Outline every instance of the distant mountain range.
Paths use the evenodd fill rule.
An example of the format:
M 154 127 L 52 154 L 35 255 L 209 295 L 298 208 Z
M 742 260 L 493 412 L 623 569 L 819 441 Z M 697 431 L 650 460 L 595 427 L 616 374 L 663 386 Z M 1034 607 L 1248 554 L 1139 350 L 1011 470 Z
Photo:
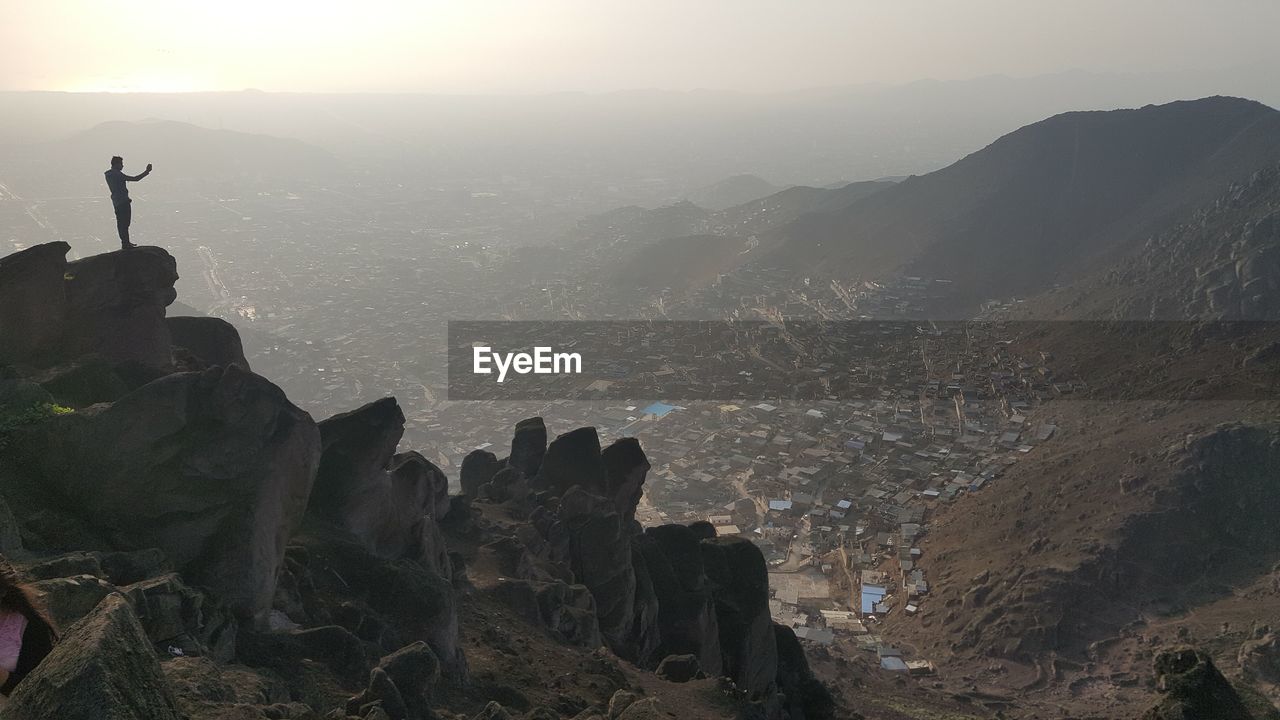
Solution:
M 783 189 L 755 175 L 745 174 L 730 177 L 705 187 L 692 190 L 685 199 L 699 206 L 713 210 L 723 210 L 771 195 Z
M 897 85 L 865 85 L 773 93 L 628 91 L 517 96 L 454 96 L 407 94 L 307 94 L 244 92 L 173 94 L 0 93 L 0 145 L 55 139 L 105 121 L 156 118 L 257 134 L 296 138 L 326 149 L 350 164 L 382 167 L 389 163 L 412 165 L 434 182 L 515 181 L 545 184 L 550 176 L 597 200 L 599 209 L 630 203 L 649 205 L 689 198 L 699 203 L 698 190 L 728 177 L 751 172 L 780 187 L 795 184 L 825 186 L 841 179 L 856 180 L 932 172 L 1019 127 L 1070 110 L 1107 110 L 1219 94 L 1253 98 L 1280 106 L 1272 67 L 1259 66 L 1159 74 L 1123 74 L 1074 71 L 1030 77 L 989 76 L 957 81 L 923 81 Z
M 330 152 L 295 139 L 200 127 L 189 123 L 163 120 L 149 120 L 136 122 L 108 121 L 60 139 L 8 148 L 9 170 L 16 176 L 18 186 L 33 194 L 95 193 L 102 189 L 101 171 L 107 169 L 111 155 L 124 156 L 126 173 L 139 174 L 148 162 L 155 165 L 157 176 L 167 179 L 147 188 L 159 194 L 189 192 L 193 185 L 207 188 L 226 183 L 230 186 L 247 179 L 262 180 L 284 189 L 304 183 L 321 183 L 343 166 Z
M 1017 130 L 943 170 L 895 183 L 855 184 L 836 191 L 796 187 L 715 215 L 721 226 L 680 230 L 738 236 L 757 235 L 758 245 L 750 258 L 724 256 L 722 273 L 747 262 L 784 273 L 848 281 L 908 274 L 951 280 L 952 295 L 945 301 L 947 313 L 968 313 L 985 299 L 1031 296 L 1084 278 L 1139 249 L 1151 238 L 1215 200 L 1232 185 L 1280 163 L 1280 113 L 1260 103 L 1236 98 L 1215 97 L 1123 111 L 1066 113 Z M 714 278 L 707 262 L 692 258 L 686 242 L 675 246 L 663 243 L 647 249 L 643 264 L 661 267 L 663 247 L 672 253 L 665 264 L 671 268 L 692 264 Z M 636 217 L 652 224 L 653 215 Z M 719 243 L 709 252 L 722 254 Z
M 1140 242 L 1189 209 L 1214 199 L 1232 181 L 1280 161 L 1280 113 L 1256 102 L 1229 98 L 1212 98 L 1125 111 L 1066 113 L 1018 130 L 941 171 L 908 180 L 835 213 L 804 217 L 776 232 L 778 248 L 769 259 L 780 266 L 818 273 L 863 276 L 895 271 L 952 280 L 962 301 L 1034 293 L 1056 282 L 1068 281 L 1130 244 Z

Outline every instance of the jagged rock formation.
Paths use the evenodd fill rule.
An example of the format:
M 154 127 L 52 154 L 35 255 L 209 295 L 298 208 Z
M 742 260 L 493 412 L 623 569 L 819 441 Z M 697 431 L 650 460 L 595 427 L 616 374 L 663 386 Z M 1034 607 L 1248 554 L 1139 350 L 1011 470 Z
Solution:
M 165 320 L 165 308 L 176 299 L 175 283 L 178 278 L 175 259 L 161 248 L 143 247 L 132 250 L 93 256 L 68 263 L 65 274 L 68 308 L 68 325 L 64 341 L 71 357 L 93 352 L 115 361 L 135 361 L 151 367 L 165 367 L 172 363 L 171 339 Z
M 112 361 L 131 361 L 160 369 L 173 363 L 169 332 L 165 322 L 165 308 L 176 299 L 176 260 L 161 248 L 148 247 L 99 255 L 68 263 L 65 257 L 70 248 L 62 241 L 32 247 L 0 259 L 0 361 L 39 366 L 92 353 Z
M 762 553 L 752 542 L 739 537 L 705 539 L 700 543 L 715 602 L 725 674 L 734 680 L 738 687 L 752 693 L 765 693 L 773 688 L 778 669 L 776 640 L 768 606 L 768 585 L 767 568 Z
M 786 699 L 786 708 L 792 720 L 833 717 L 835 710 L 835 703 L 830 691 L 817 680 L 810 668 L 802 647 L 792 628 L 774 624 L 774 628 L 778 655 L 778 684 Z
M 247 370 L 251 369 L 245 355 L 239 334 L 231 324 L 219 318 L 178 316 L 166 318 L 166 324 L 171 336 L 171 344 L 177 348 L 185 349 L 207 366 L 237 364 Z
M 478 496 L 483 485 L 491 480 L 502 467 L 496 456 L 490 452 L 478 449 L 471 452 L 464 459 L 459 472 L 459 479 L 461 492 L 469 497 L 473 498 Z
M 637 542 L 655 592 L 659 610 L 658 621 L 662 631 L 657 655 L 689 654 L 695 657 L 700 668 L 709 675 L 720 675 L 723 671 L 718 619 L 712 588 L 704 562 L 699 538 L 688 528 L 680 525 L 667 525 L 647 529 Z
M 1245 642 L 1238 651 L 1237 660 L 1245 676 L 1263 683 L 1280 684 L 1280 635 L 1263 628 L 1260 637 Z
M 1252 692 L 1235 687 L 1222 675 L 1205 653 L 1190 647 L 1183 647 L 1164 652 L 1157 656 L 1154 663 L 1158 689 L 1166 695 L 1161 702 L 1143 715 L 1141 720 L 1187 720 L 1212 717 L 1216 720 L 1274 720 L 1280 717 L 1280 713 L 1264 699 Z
M 38 364 L 57 353 L 64 336 L 68 306 L 65 287 L 66 254 L 71 247 L 64 241 L 35 246 L 0 259 L 0 362 L 18 362 Z
M 404 416 L 394 398 L 386 398 L 323 421 L 319 425 L 323 450 L 315 486 L 310 499 L 310 512 L 337 524 L 360 540 L 373 555 L 389 559 L 409 558 L 422 561 L 443 576 L 450 576 L 449 558 L 437 523 L 449 510 L 447 477 L 417 452 L 395 454 L 404 429 Z
M 651 466 L 638 441 L 634 438 L 622 438 L 605 449 L 602 454 L 605 470 L 606 485 L 604 489 L 605 496 L 612 499 L 618 512 L 622 515 L 623 521 L 628 524 L 634 522 L 635 510 L 643 494 L 643 484 Z
M 30 480 L 57 494 L 62 508 L 78 517 L 113 549 L 160 548 L 187 577 L 211 590 L 247 618 L 261 619 L 271 602 L 286 543 L 302 517 L 319 457 L 319 435 L 309 415 L 290 404 L 278 387 L 233 365 L 197 373 L 178 373 L 155 380 L 107 407 L 55 418 L 26 434 L 17 455 Z
M 594 428 L 579 428 L 550 442 L 541 417 L 518 423 L 507 459 L 477 450 L 463 463 L 461 496 L 449 498 L 446 475 L 417 452 L 399 450 L 405 418 L 393 397 L 315 423 L 269 381 L 249 371 L 235 328 L 215 318 L 164 319 L 177 275 L 171 256 L 153 247 L 65 262 L 66 244 L 55 243 L 0 260 L 0 363 L 0 412 L 11 418 L 0 429 L 0 552 L 64 634 L 63 642 L 19 685 L 5 718 L 345 718 L 416 720 L 437 717 L 438 703 L 472 702 L 471 676 L 461 629 L 464 602 L 490 603 L 513 621 L 581 654 L 594 704 L 566 695 L 550 697 L 554 709 L 531 706 L 517 688 L 502 695 L 529 718 L 666 716 L 654 697 L 609 704 L 628 685 L 611 652 L 677 682 L 712 683 L 705 676 L 728 675 L 737 702 L 752 702 L 759 717 L 783 720 L 783 689 L 798 720 L 808 690 L 795 678 L 808 676 L 802 657 L 780 661 L 767 611 L 764 560 L 746 540 L 715 538 L 711 526 L 641 529 L 634 516 L 650 464 L 636 439 L 623 439 L 602 450 Z M 509 629 L 484 626 L 478 632 L 510 652 Z M 478 716 L 512 717 L 505 706 L 490 702 Z
M 532 478 L 539 470 L 547 450 L 547 431 L 542 417 L 524 419 L 517 424 L 511 445 L 508 464 L 527 478 Z
M 670 525 L 642 530 L 632 519 L 649 464 L 634 438 L 621 439 L 602 451 L 595 428 L 585 427 L 561 435 L 551 442 L 531 486 L 539 492 L 529 516 L 537 536 L 518 530 L 501 545 L 502 569 L 522 579 L 504 583 L 500 596 L 523 606 L 540 586 L 544 600 L 572 594 L 548 592 L 549 583 L 579 582 L 591 593 L 603 643 L 620 656 L 650 669 L 662 665 L 685 681 L 699 672 L 727 677 L 743 695 L 762 701 L 767 716 L 780 717 L 779 690 L 785 686 L 794 717 L 828 718 L 832 703 L 814 678 L 792 633 L 785 663 L 780 660 L 776 630 L 768 611 L 768 583 L 765 559 L 757 547 L 745 538 L 715 538 L 714 528 Z M 546 619 L 554 614 L 542 610 L 538 614 Z M 505 506 L 520 504 L 519 500 L 507 500 Z

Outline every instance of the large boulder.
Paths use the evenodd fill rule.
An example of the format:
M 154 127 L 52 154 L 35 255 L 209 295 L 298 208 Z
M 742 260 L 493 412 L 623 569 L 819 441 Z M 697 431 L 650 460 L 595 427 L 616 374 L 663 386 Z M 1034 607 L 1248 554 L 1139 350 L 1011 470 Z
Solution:
M 64 345 L 67 359 L 92 352 L 113 361 L 136 361 L 151 367 L 166 367 L 172 364 L 171 334 L 165 320 L 165 308 L 176 300 L 175 282 L 178 278 L 175 259 L 166 251 L 157 247 L 140 248 L 97 255 L 68 263 L 66 268 L 67 324 Z
M 813 674 L 798 638 L 790 627 L 774 624 L 778 656 L 778 670 L 777 681 L 779 690 L 785 695 L 785 702 L 790 720 L 828 720 L 835 715 L 835 701 L 830 692 Z
M 177 720 L 182 717 L 149 642 L 131 608 L 122 596 L 114 594 L 104 599 L 88 616 L 68 629 L 51 654 L 16 688 L 3 712 L 4 717 L 16 720 Z
M 368 659 L 361 641 L 345 628 L 335 625 L 328 625 L 313 628 L 266 632 L 261 633 L 247 632 L 241 634 L 237 650 L 239 660 L 253 667 L 268 667 L 280 669 L 287 675 L 289 668 L 304 660 L 322 663 L 344 678 L 364 677 L 369 671 Z
M 596 616 L 594 600 L 588 589 L 581 585 L 570 585 L 560 580 L 540 581 L 505 578 L 499 578 L 492 590 L 493 595 L 517 612 L 529 622 L 546 628 L 562 641 L 575 645 L 592 648 L 599 647 L 602 641 Z
M 527 478 L 533 478 L 538 472 L 547 449 L 547 431 L 543 418 L 535 417 L 522 420 L 516 425 L 509 455 L 508 464 Z
M 772 690 L 777 676 L 778 662 L 776 639 L 768 605 L 768 580 L 767 567 L 761 551 L 748 539 L 737 537 L 719 537 L 700 541 L 704 566 L 711 585 L 716 608 L 723 662 L 723 673 L 734 681 L 739 689 L 754 695 L 764 695 Z
M 669 682 L 678 683 L 684 683 L 696 679 L 701 672 L 697 657 L 691 654 L 669 655 L 660 662 L 655 673 L 661 678 Z
M 606 472 L 606 495 L 613 500 L 618 511 L 628 523 L 634 520 L 635 512 L 643 494 L 643 485 L 651 465 L 636 438 L 623 438 L 616 441 L 602 451 L 602 458 Z
M 657 620 L 661 639 L 660 656 L 692 654 L 702 671 L 710 675 L 719 675 L 723 670 L 716 606 L 703 564 L 699 538 L 685 525 L 666 525 L 647 529 L 635 542 L 644 557 L 646 569 L 657 600 L 658 613 Z
M 286 543 L 302 518 L 320 455 L 319 433 L 309 415 L 290 403 L 281 390 L 268 381 L 233 365 L 197 373 L 175 373 L 148 384 L 111 405 L 53 418 L 34 429 L 20 446 L 30 473 L 61 499 L 61 504 L 117 550 L 160 548 L 188 582 L 205 588 L 244 618 L 261 621 L 269 610 Z
M 473 498 L 479 497 L 480 487 L 492 480 L 494 476 L 503 466 L 494 454 L 485 450 L 477 449 L 468 454 L 462 462 L 459 474 L 460 489 L 463 494 Z
M 235 327 L 223 319 L 211 317 L 195 317 L 181 316 L 166 318 L 166 325 L 170 333 L 172 346 L 186 349 L 206 365 L 225 365 L 236 363 L 247 369 L 251 369 L 245 357 L 241 338 Z
M 578 486 L 590 493 L 603 495 L 607 493 L 605 468 L 598 436 L 594 427 L 581 427 L 559 436 L 548 446 L 533 484 L 535 488 L 548 491 L 554 495 L 561 496 L 572 487 Z
M 1246 677 L 1266 683 L 1280 684 L 1280 636 L 1273 632 L 1267 632 L 1260 637 L 1247 641 L 1240 647 L 1237 657 L 1240 668 Z
M 1143 720 L 1186 720 L 1194 718 L 1213 718 L 1217 720 L 1280 720 L 1280 712 L 1263 697 L 1252 691 L 1242 692 L 1228 681 L 1214 665 L 1207 654 L 1192 647 L 1181 647 L 1162 652 L 1156 658 L 1154 664 L 1158 690 L 1165 696 L 1142 716 Z
M 446 578 L 450 575 L 450 565 L 438 522 L 449 510 L 448 481 L 444 473 L 417 452 L 394 453 L 404 430 L 404 416 L 394 398 L 385 398 L 319 423 L 323 451 L 309 512 L 348 531 L 374 555 L 388 559 L 408 558 L 423 561 Z
M 634 545 L 631 527 L 616 510 L 612 501 L 586 491 L 576 483 L 566 492 L 559 505 L 557 518 L 547 526 L 546 534 L 553 558 L 561 558 L 569 567 L 575 579 L 589 589 L 594 600 L 601 633 L 606 645 L 619 656 L 644 666 L 652 667 L 661 658 L 655 656 L 659 645 L 658 602 L 644 566 L 644 557 Z
M 0 363 L 46 364 L 58 355 L 65 330 L 68 307 L 64 277 L 67 268 L 66 255 L 70 248 L 67 243 L 59 241 L 31 247 L 0 259 Z

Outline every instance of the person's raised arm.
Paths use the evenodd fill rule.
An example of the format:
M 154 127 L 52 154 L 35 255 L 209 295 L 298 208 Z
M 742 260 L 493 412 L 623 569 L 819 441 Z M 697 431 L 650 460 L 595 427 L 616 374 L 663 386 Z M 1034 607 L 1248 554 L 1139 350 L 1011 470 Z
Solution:
M 138 181 L 146 177 L 150 174 L 152 170 L 152 165 L 148 163 L 144 172 L 140 174 L 135 176 L 131 176 L 125 175 L 125 179 L 131 181 Z

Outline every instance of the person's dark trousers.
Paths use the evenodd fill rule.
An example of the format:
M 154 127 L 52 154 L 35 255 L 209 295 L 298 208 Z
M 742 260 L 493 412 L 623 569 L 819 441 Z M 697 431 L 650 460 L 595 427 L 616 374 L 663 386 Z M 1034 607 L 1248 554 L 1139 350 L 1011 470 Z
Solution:
M 131 201 L 126 201 L 114 204 L 114 206 L 117 222 L 117 226 L 119 237 L 123 245 L 128 245 L 130 242 L 129 229 L 131 221 Z

